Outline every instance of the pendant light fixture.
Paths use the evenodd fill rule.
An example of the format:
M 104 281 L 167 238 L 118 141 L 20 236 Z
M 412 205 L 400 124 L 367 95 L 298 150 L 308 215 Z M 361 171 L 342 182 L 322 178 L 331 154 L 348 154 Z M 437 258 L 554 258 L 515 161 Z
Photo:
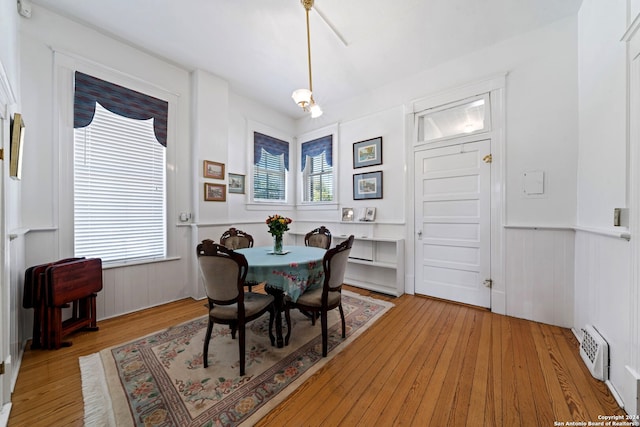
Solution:
M 310 28 L 309 23 L 309 12 L 314 4 L 314 0 L 300 0 L 305 9 L 306 17 L 307 43 L 307 50 L 309 85 L 309 89 L 298 89 L 293 92 L 292 97 L 296 103 L 306 112 L 310 112 L 313 119 L 322 115 L 322 111 L 319 105 L 314 102 L 313 95 L 312 80 L 311 57 Z

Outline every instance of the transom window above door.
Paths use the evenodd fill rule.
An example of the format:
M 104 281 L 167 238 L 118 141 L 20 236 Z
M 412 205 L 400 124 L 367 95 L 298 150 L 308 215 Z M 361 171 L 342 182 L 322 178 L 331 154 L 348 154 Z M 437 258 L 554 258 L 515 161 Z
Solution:
M 429 142 L 469 134 L 485 132 L 491 130 L 490 115 L 490 104 L 489 94 L 485 94 L 425 110 L 417 114 L 416 126 L 417 142 Z

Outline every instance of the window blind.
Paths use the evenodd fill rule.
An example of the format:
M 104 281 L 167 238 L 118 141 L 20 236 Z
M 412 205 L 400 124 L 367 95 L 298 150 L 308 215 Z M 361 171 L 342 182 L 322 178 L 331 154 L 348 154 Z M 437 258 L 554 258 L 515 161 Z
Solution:
M 261 148 L 260 159 L 254 166 L 254 178 L 253 182 L 254 192 L 254 200 L 261 200 L 285 201 L 286 197 L 286 174 L 284 160 L 284 154 L 276 155 L 271 154 L 265 150 Z
M 308 160 L 306 166 L 303 176 L 305 181 L 304 192 L 304 200 L 308 202 L 320 202 L 333 201 L 333 175 L 332 166 L 328 164 L 326 151 L 322 151 L 321 153 L 313 157 L 307 156 Z
M 74 230 L 75 256 L 98 257 L 107 263 L 156 258 L 166 257 L 166 203 L 165 178 L 166 148 L 158 142 L 154 128 L 154 119 L 136 120 L 112 113 L 97 103 L 93 119 L 89 125 L 74 130 Z

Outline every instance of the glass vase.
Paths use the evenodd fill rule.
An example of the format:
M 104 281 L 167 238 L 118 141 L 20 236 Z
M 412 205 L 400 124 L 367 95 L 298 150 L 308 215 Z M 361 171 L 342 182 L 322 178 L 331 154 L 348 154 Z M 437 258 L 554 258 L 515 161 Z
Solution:
M 283 235 L 274 235 L 274 241 L 273 252 L 276 254 L 281 254 L 283 251 Z

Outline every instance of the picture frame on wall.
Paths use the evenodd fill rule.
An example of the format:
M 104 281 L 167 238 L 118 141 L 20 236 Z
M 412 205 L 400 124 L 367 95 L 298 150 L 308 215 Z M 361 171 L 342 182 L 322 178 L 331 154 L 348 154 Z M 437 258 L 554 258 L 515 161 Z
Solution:
M 228 173 L 228 179 L 229 193 L 238 194 L 245 194 L 245 175 L 238 174 L 232 173 Z
M 226 201 L 226 184 L 206 183 L 204 185 L 204 201 L 218 201 L 222 202 Z
M 382 171 L 357 174 L 353 174 L 353 200 L 382 199 L 383 195 L 383 186 Z
M 11 124 L 10 135 L 11 133 L 10 146 L 10 158 L 9 173 L 10 177 L 19 180 L 21 180 L 23 151 L 25 128 L 24 122 L 20 113 L 15 113 Z
M 353 169 L 371 166 L 382 165 L 382 137 L 379 137 L 354 143 L 353 146 Z
M 225 173 L 225 166 L 223 163 L 215 162 L 207 160 L 204 160 L 203 171 L 203 175 L 205 178 L 218 179 L 224 179 Z

